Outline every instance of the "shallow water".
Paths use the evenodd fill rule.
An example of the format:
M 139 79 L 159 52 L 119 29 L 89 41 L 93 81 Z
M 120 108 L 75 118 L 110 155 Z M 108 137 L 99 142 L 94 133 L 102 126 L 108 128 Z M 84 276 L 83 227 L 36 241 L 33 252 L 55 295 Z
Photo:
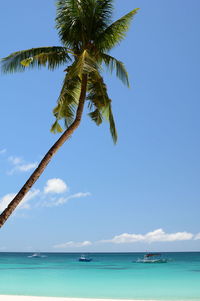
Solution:
M 46 257 L 38 258 L 29 258 L 30 253 L 0 253 L 0 294 L 70 297 L 106 298 L 170 300 L 200 300 L 200 252 L 187 252 L 185 253 L 164 253 L 163 256 L 168 258 L 170 262 L 159 264 L 152 264 L 136 263 L 137 258 L 143 257 L 143 253 L 94 253 L 89 256 L 93 258 L 93 262 L 78 262 L 79 253 L 45 253 Z

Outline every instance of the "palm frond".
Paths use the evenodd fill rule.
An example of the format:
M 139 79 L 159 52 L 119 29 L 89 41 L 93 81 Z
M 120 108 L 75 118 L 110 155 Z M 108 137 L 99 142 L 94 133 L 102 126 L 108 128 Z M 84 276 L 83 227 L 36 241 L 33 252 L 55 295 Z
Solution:
M 87 33 L 88 41 L 94 41 L 96 37 L 100 35 L 111 23 L 111 19 L 113 10 L 113 0 L 105 0 L 101 1 L 91 0 L 85 0 L 87 1 L 82 1 L 85 14 L 86 20 L 84 20 L 87 25 Z
M 104 117 L 108 122 L 109 122 L 111 135 L 115 144 L 117 141 L 117 133 L 113 116 L 111 108 L 111 100 L 108 95 L 107 90 L 107 88 L 100 74 L 96 72 L 97 73 L 91 73 L 89 79 L 88 90 L 89 92 L 87 98 L 90 102 L 89 106 L 89 110 L 94 110 L 88 114 L 94 122 L 99 126 L 102 122 Z
M 93 72 L 90 75 L 89 79 L 88 77 L 88 91 L 87 100 L 89 100 L 92 105 L 99 109 L 102 109 L 107 106 L 107 105 L 110 101 L 109 97 L 108 96 L 106 84 L 104 83 L 103 79 L 99 73 L 100 72 Z
M 71 47 L 77 51 L 79 50 L 89 43 L 94 40 L 96 36 L 101 34 L 109 25 L 111 23 L 111 19 L 113 8 L 112 4 L 114 0 L 80 0 L 59 0 L 57 3 L 57 11 L 56 26 L 59 32 L 60 39 L 64 45 Z
M 97 16 L 99 21 L 101 20 L 101 30 L 104 29 L 106 29 L 111 22 L 111 19 L 113 11 L 113 0 L 106 0 L 102 1 L 95 1 L 96 3 L 95 15 Z
M 53 113 L 56 119 L 56 121 L 53 125 L 51 129 L 52 132 L 60 132 L 60 128 L 57 127 L 58 121 L 63 119 L 65 123 L 65 127 L 68 128 L 73 122 L 75 118 L 76 110 L 77 107 L 81 89 L 81 83 L 79 78 L 77 77 L 71 78 L 70 79 L 69 74 L 66 74 L 63 85 L 62 89 L 57 102 L 57 106 L 54 108 Z
M 60 38 L 63 44 L 71 47 L 75 49 L 79 50 L 82 43 L 82 27 L 83 23 L 81 19 L 82 19 L 81 8 L 81 1 L 73 0 L 59 0 L 57 3 L 57 7 L 56 28 L 58 29 Z
M 30 68 L 45 66 L 47 65 L 48 69 L 53 70 L 61 65 L 65 64 L 71 60 L 71 59 L 68 53 L 67 54 L 68 49 L 64 47 L 54 46 L 52 47 L 46 47 L 34 48 L 26 50 L 15 52 L 6 57 L 1 60 L 1 64 L 2 70 L 5 73 L 11 73 L 19 71 L 19 72 L 24 71 L 27 67 Z
M 98 35 L 95 41 L 95 45 L 100 49 L 103 51 L 109 51 L 123 40 L 130 26 L 131 21 L 137 12 L 139 8 L 136 8 L 121 18 L 116 21 L 106 28 L 104 32 L 99 36 Z
M 102 123 L 103 119 L 103 117 L 101 111 L 98 109 L 96 109 L 92 112 L 91 112 L 88 114 L 91 118 L 98 126 Z
M 118 137 L 116 128 L 114 119 L 112 111 L 111 104 L 109 106 L 109 117 L 110 131 L 112 138 L 115 144 L 117 143 L 117 139 Z
M 63 131 L 62 127 L 60 125 L 57 120 L 56 120 L 52 126 L 51 128 L 51 132 L 55 134 L 56 133 L 62 133 Z
M 78 76 L 81 80 L 83 74 L 87 73 L 88 74 L 92 72 L 97 72 L 99 68 L 99 66 L 97 62 L 90 56 L 87 50 L 84 50 L 80 56 L 77 56 L 77 57 L 72 65 L 70 66 L 69 71 L 69 77 L 74 77 Z
M 116 70 L 116 74 L 123 83 L 129 87 L 130 86 L 129 84 L 128 73 L 124 65 L 124 63 L 107 54 L 102 53 L 101 56 L 103 60 L 106 65 L 110 70 L 112 73 L 115 68 Z

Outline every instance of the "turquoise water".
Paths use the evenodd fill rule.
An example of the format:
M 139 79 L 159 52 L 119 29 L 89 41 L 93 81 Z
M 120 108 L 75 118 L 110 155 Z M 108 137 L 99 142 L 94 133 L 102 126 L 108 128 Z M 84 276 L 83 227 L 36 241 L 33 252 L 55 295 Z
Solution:
M 165 253 L 164 256 L 170 259 L 169 263 L 157 264 L 152 264 L 136 263 L 137 257 L 143 257 L 143 253 L 94 253 L 89 255 L 93 258 L 93 262 L 78 262 L 78 258 L 81 254 L 71 253 L 45 253 L 46 257 L 40 258 L 29 258 L 27 253 L 0 253 L 0 294 L 25 295 L 46 296 L 69 297 L 104 298 L 171 300 L 200 300 L 200 252 L 188 253 Z

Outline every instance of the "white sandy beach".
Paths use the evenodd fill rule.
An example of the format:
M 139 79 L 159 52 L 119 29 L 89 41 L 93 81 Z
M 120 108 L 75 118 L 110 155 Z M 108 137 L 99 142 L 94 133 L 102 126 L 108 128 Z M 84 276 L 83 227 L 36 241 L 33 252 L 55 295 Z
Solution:
M 4 295 L 0 295 L 0 301 L 126 301 L 128 300 L 118 299 L 98 299 L 90 298 L 71 298 L 53 297 L 44 297 L 26 296 L 22 296 Z M 135 300 L 134 298 L 134 301 L 143 301 L 141 300 Z M 152 300 L 147 300 L 150 301 L 154 301 Z M 131 301 L 130 299 L 129 301 Z

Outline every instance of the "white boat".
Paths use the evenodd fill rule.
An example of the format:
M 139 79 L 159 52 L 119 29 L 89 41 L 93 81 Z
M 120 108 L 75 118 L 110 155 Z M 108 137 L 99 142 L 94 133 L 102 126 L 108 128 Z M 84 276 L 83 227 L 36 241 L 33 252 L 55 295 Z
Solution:
M 82 262 L 88 262 L 92 261 L 92 258 L 86 257 L 85 255 L 81 255 L 79 258 L 79 261 Z
M 41 255 L 41 253 L 40 252 L 36 252 L 31 255 L 27 257 L 32 258 L 42 258 L 47 257 L 45 255 Z
M 148 253 L 146 254 L 145 254 L 143 258 L 137 258 L 139 259 L 135 262 L 142 263 L 166 263 L 169 261 L 165 258 L 162 258 L 162 254 L 160 253 Z

